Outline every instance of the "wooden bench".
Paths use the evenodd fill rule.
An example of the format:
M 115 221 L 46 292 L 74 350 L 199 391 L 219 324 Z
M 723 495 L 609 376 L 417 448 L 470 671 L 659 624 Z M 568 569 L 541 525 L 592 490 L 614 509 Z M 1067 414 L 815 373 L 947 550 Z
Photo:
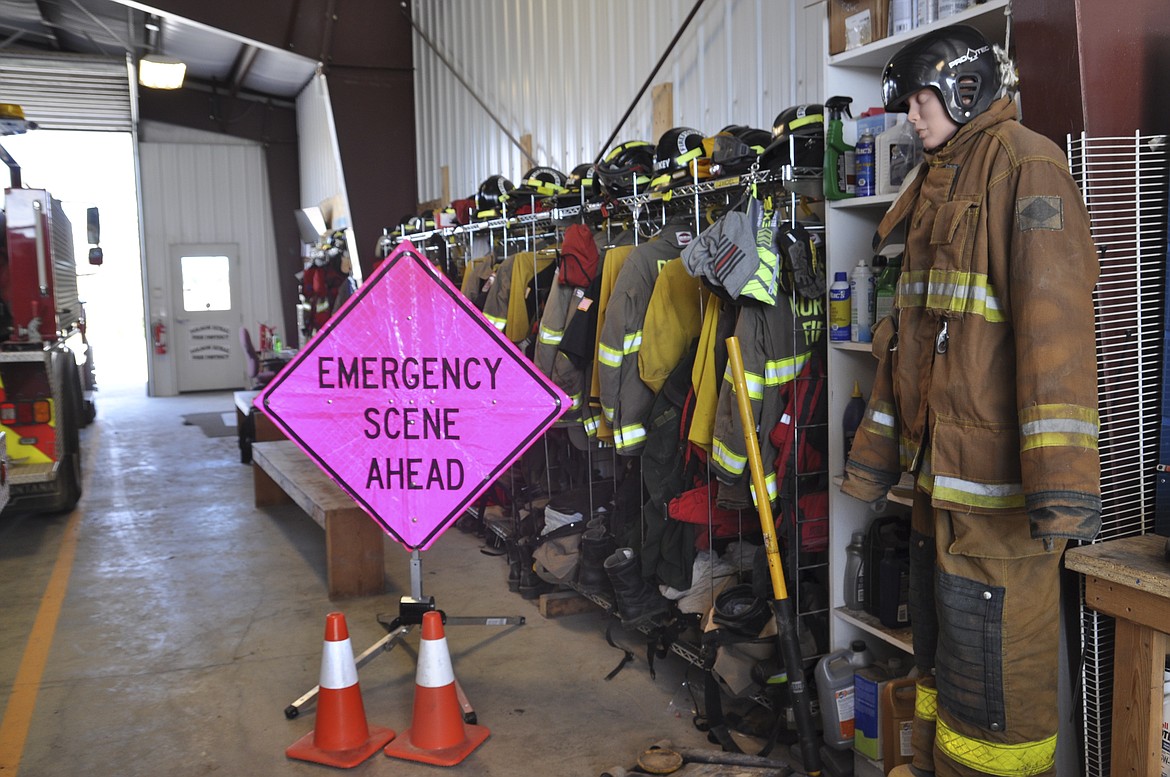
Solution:
M 1112 712 L 1111 775 L 1158 775 L 1161 768 L 1161 732 L 1163 705 L 1163 673 L 1166 657 L 1170 650 L 1170 572 L 1165 559 L 1166 537 L 1150 534 L 1116 539 L 1069 549 L 1065 555 L 1065 566 L 1084 576 L 1084 601 L 1089 608 L 1115 618 Z
M 328 588 L 330 599 L 380 594 L 385 592 L 383 532 L 380 527 L 292 441 L 255 442 L 251 446 L 255 505 L 260 508 L 295 502 L 325 530 Z
M 254 390 L 248 391 L 236 391 L 233 396 L 236 409 L 238 443 L 240 451 L 240 462 L 248 465 L 251 461 L 251 447 L 253 443 L 288 439 L 281 430 L 263 413 L 258 411 L 253 405 L 253 400 L 261 392 Z

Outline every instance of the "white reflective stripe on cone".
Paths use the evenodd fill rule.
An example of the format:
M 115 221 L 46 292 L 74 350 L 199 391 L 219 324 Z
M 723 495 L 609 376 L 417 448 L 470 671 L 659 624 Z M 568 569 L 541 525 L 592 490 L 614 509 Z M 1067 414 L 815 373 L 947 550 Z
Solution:
M 338 641 L 325 640 L 322 661 L 319 684 L 321 689 L 343 689 L 357 684 L 358 678 L 350 640 L 346 639 Z
M 445 637 L 439 639 L 421 640 L 420 644 L 416 682 L 417 686 L 428 688 L 440 688 L 452 684 L 455 680 Z

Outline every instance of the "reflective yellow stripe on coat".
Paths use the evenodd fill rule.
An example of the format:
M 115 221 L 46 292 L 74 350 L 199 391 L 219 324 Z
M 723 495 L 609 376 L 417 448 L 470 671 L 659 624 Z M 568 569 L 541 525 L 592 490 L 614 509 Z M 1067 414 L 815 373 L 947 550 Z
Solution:
M 1042 740 L 1009 745 L 990 742 L 963 735 L 952 729 L 941 718 L 937 720 L 935 744 L 952 760 L 981 773 L 1006 777 L 1030 777 L 1051 770 L 1055 765 L 1056 734 Z
M 1004 323 L 1007 319 L 998 296 L 985 274 L 948 270 L 933 269 L 925 270 L 904 271 L 899 278 L 897 303 L 899 308 L 924 307 L 931 310 L 977 315 L 992 323 Z
M 1025 451 L 1037 448 L 1062 446 L 1093 449 L 1098 447 L 1099 418 L 1096 410 L 1082 406 L 1066 404 L 1047 404 L 1024 408 L 1020 411 L 1021 429 L 1021 450 Z

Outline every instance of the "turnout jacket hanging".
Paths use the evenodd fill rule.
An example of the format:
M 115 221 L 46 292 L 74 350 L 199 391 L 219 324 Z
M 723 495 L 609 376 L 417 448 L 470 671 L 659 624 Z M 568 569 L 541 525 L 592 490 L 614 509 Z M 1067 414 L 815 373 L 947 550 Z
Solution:
M 893 315 L 877 324 L 873 345 L 879 366 L 867 412 L 848 458 L 843 491 L 866 501 L 878 502 L 903 471 L 911 471 L 936 508 L 979 514 L 1029 513 L 1032 536 L 1091 540 L 1099 530 L 1101 504 L 1093 289 L 1100 271 L 1085 207 L 1058 146 L 1017 123 L 1015 104 L 1005 97 L 959 130 L 949 143 L 932 154 L 880 223 L 875 241 L 882 242 L 901 225 L 906 226 L 905 255 Z

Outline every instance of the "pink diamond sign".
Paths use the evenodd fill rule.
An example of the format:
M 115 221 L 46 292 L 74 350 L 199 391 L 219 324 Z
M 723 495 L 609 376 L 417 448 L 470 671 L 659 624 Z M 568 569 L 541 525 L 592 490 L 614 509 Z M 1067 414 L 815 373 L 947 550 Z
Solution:
M 256 405 L 394 538 L 409 549 L 426 549 L 498 476 L 544 433 L 569 406 L 567 396 L 548 379 L 408 242 L 403 242 L 256 399 Z

